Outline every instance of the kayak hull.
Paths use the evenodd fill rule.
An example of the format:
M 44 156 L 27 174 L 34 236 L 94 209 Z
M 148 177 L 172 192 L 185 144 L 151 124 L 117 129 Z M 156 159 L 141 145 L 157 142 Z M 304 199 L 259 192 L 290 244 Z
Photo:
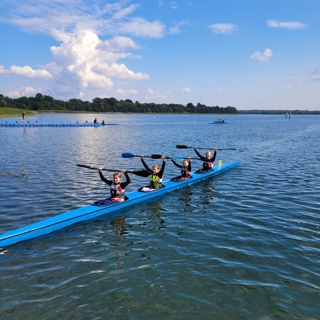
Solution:
M 152 199 L 163 195 L 169 192 L 220 174 L 232 168 L 239 166 L 241 162 L 232 162 L 218 166 L 214 166 L 213 171 L 201 174 L 193 173 L 191 178 L 187 180 L 183 180 L 178 182 L 174 182 L 169 180 L 163 182 L 164 187 L 160 189 L 148 192 L 134 191 L 127 194 L 128 199 L 123 202 L 105 206 L 90 205 L 64 213 L 58 215 L 5 233 L 0 236 L 0 249 L 20 242 L 29 240 L 43 236 L 81 222 L 97 218 L 102 215 L 108 214 L 138 203 Z

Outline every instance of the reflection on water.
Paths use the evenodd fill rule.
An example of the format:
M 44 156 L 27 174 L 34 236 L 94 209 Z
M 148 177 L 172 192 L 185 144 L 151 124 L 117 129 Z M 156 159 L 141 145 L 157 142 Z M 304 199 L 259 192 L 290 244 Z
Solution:
M 121 216 L 119 216 L 117 217 L 111 221 L 111 225 L 114 227 L 115 233 L 118 237 L 119 236 L 123 235 L 129 232 L 125 231 L 129 228 L 130 228 L 130 225 L 126 225 L 125 217 Z
M 225 162 L 241 160 L 241 166 L 217 177 L 173 192 L 154 200 L 127 208 L 95 220 L 82 223 L 41 238 L 9 247 L 0 253 L 1 293 L 0 318 L 9 319 L 42 319 L 62 318 L 93 319 L 263 319 L 317 319 L 319 287 L 319 212 L 320 174 L 317 168 L 320 158 L 319 148 L 320 128 L 319 118 L 310 116 L 292 116 L 289 122 L 284 116 L 228 116 L 228 123 L 222 126 L 208 125 L 208 115 L 137 115 L 110 114 L 102 116 L 106 122 L 119 123 L 119 126 L 74 128 L 0 128 L 0 233 L 92 203 L 106 195 L 107 189 L 95 171 L 79 169 L 76 164 L 133 170 L 142 169 L 140 158 L 123 159 L 120 153 L 177 155 L 194 157 L 193 150 L 179 150 L 174 147 L 179 144 L 238 149 L 234 151 L 218 151 L 218 158 Z M 36 115 L 39 121 L 80 121 L 103 118 L 99 115 L 54 115 Z M 146 184 L 146 179 L 131 174 L 132 183 L 127 188 L 128 193 Z M 163 180 L 176 176 L 177 169 L 168 161 Z M 193 162 L 194 171 L 202 164 Z

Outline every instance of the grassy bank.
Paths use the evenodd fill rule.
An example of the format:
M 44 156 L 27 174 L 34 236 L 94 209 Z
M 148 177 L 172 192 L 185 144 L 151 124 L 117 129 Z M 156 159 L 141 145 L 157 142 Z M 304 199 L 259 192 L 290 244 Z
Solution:
M 24 110 L 20 109 L 12 108 L 0 108 L 0 117 L 6 117 L 21 116 Z M 25 110 L 26 116 L 30 116 L 35 114 L 28 110 L 26 112 Z
M 59 110 L 40 110 L 36 112 L 35 111 L 25 110 L 14 108 L 0 108 L 0 118 L 6 117 L 10 117 L 21 116 L 23 111 L 25 111 L 26 116 L 33 116 L 38 113 L 90 113 L 88 112 L 75 111 Z

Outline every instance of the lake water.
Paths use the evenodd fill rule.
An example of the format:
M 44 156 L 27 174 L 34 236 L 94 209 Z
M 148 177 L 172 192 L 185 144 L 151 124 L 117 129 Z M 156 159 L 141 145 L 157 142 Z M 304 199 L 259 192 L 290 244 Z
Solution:
M 100 180 L 97 172 L 80 168 L 76 164 L 133 170 L 143 169 L 139 158 L 123 159 L 120 153 L 178 155 L 195 157 L 193 149 L 176 149 L 177 144 L 210 148 L 237 148 L 237 151 L 218 151 L 217 160 L 242 162 L 240 166 L 222 175 L 174 192 L 148 202 L 65 229 L 48 236 L 14 245 L 0 252 L 1 291 L 0 296 L 0 319 L 131 319 L 182 319 L 257 319 L 261 320 L 282 319 L 320 319 L 320 147 L 320 116 L 292 116 L 290 120 L 281 115 L 257 115 L 225 116 L 229 123 L 214 125 L 207 124 L 217 118 L 211 115 L 158 115 L 114 114 L 102 115 L 48 114 L 35 116 L 32 120 L 47 121 L 91 121 L 95 118 L 120 125 L 95 128 L 85 127 L 0 128 L 0 233 L 5 232 L 91 203 L 108 195 L 107 186 Z M 127 189 L 128 193 L 145 184 L 147 179 L 131 175 L 132 182 Z M 179 169 L 168 161 L 164 180 L 179 174 Z M 192 169 L 197 169 L 202 164 L 194 160 Z M 158 160 L 146 159 L 147 164 L 159 163 Z

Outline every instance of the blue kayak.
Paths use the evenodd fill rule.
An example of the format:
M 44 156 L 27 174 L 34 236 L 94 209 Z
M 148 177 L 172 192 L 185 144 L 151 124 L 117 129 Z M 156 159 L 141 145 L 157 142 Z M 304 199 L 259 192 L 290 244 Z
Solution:
M 89 205 L 40 221 L 0 235 L 0 249 L 23 241 L 29 240 L 46 235 L 72 225 L 85 221 L 96 218 L 102 215 L 108 214 L 135 204 L 155 198 L 177 189 L 182 188 L 186 186 L 218 175 L 232 168 L 239 166 L 241 162 L 231 162 L 229 163 L 214 166 L 212 171 L 204 173 L 192 173 L 192 178 L 186 180 L 176 181 L 167 180 L 163 182 L 163 188 L 156 190 L 147 192 L 137 191 L 130 192 L 126 194 L 128 199 L 122 202 L 106 206 Z

